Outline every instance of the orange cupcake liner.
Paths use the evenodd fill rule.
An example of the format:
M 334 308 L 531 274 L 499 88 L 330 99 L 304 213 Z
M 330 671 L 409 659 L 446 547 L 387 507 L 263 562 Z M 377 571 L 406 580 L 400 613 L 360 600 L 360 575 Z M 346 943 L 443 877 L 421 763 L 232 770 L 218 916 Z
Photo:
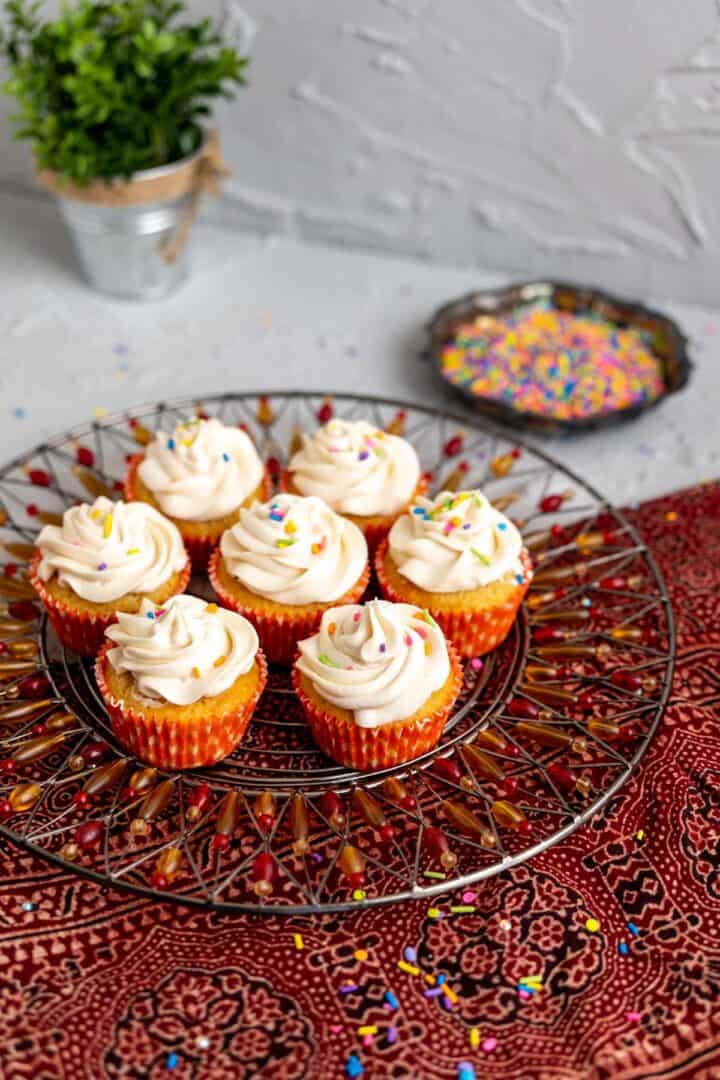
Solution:
M 393 516 L 389 515 L 380 521 L 371 519 L 365 520 L 359 515 L 341 514 L 354 522 L 364 534 L 371 558 L 379 545 L 387 536 L 394 523 L 403 511 L 402 510 Z M 279 490 L 283 492 L 291 492 L 289 470 L 283 469 L 279 478 Z M 410 503 L 419 495 L 423 495 L 427 491 L 428 483 L 425 476 L 421 475 Z
M 110 718 L 113 733 L 120 743 L 139 759 L 159 768 L 185 769 L 209 766 L 228 756 L 242 740 L 267 681 L 267 664 L 261 649 L 257 651 L 255 659 L 259 670 L 258 684 L 251 697 L 239 708 L 223 713 L 205 715 L 201 718 L 188 718 L 173 719 L 163 715 L 152 716 L 152 709 L 140 711 L 112 694 L 106 679 L 107 652 L 113 646 L 109 641 L 97 657 L 95 668 L 96 680 Z
M 242 603 L 225 590 L 219 576 L 218 569 L 221 556 L 220 549 L 216 548 L 210 560 L 208 574 L 212 586 L 221 605 L 242 615 L 252 623 L 256 629 L 264 652 L 270 662 L 291 666 L 297 651 L 297 643 L 315 633 L 319 627 L 324 611 L 330 608 L 359 601 L 367 588 L 370 576 L 370 566 L 366 564 L 363 573 L 355 586 L 339 599 L 329 602 L 320 609 L 313 611 L 300 610 L 295 611 L 289 606 L 271 612 Z
M 515 587 L 509 600 L 502 604 L 485 605 L 471 610 L 450 610 L 429 604 L 425 607 L 463 658 L 470 658 L 483 655 L 498 647 L 507 638 L 532 580 L 532 561 L 527 551 L 523 548 L 521 555 L 523 567 L 523 584 Z M 413 602 L 402 595 L 387 577 L 384 566 L 388 545 L 387 539 L 376 551 L 374 563 L 375 574 L 384 598 L 399 603 Z
M 302 685 L 302 675 L 296 665 L 293 669 L 293 686 L 303 708 L 314 741 L 325 754 L 339 764 L 362 771 L 390 768 L 410 761 L 432 750 L 438 743 L 463 684 L 463 669 L 455 648 L 448 642 L 451 669 L 447 701 L 441 709 L 428 716 L 397 721 L 374 728 L 363 728 L 357 725 L 352 718 L 346 718 L 319 707 L 315 700 L 309 697 Z
M 46 611 L 50 622 L 57 636 L 63 645 L 84 656 L 96 656 L 105 642 L 105 630 L 118 620 L 116 614 L 100 614 L 73 608 L 50 592 L 39 576 L 38 571 L 41 556 L 39 551 L 34 557 L 30 566 L 30 580 Z M 191 574 L 191 562 L 189 557 L 181 574 L 177 593 L 183 593 L 187 588 Z
M 171 519 L 181 533 L 182 539 L 192 563 L 193 571 L 199 573 L 205 572 L 212 553 L 219 540 L 218 536 L 209 535 L 205 536 L 189 536 L 184 532 L 182 520 L 176 519 Z M 126 501 L 137 501 L 136 479 L 139 466 L 146 456 L 142 453 L 138 453 L 132 457 L 128 465 L 128 470 L 124 482 L 124 493 Z M 269 499 L 272 492 L 272 480 L 266 469 L 262 481 L 262 501 Z

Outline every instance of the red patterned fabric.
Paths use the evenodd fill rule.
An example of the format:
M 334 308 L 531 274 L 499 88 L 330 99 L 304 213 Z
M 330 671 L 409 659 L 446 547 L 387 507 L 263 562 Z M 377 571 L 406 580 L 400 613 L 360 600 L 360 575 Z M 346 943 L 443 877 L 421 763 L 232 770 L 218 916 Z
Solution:
M 327 1078 L 342 1075 L 350 1051 L 356 1051 L 368 1077 L 456 1078 L 458 1061 L 470 1061 L 485 1079 L 596 1080 L 637 1077 L 720 1078 L 720 553 L 720 485 L 709 485 L 647 504 L 632 514 L 659 561 L 671 591 L 679 632 L 677 673 L 670 708 L 640 772 L 588 826 L 530 863 L 477 887 L 475 914 L 432 920 L 424 903 L 314 919 L 234 918 L 139 900 L 76 878 L 7 846 L 3 852 L 0 1076 L 38 1080 L 61 1077 Z M 459 1001 L 450 1013 L 424 994 L 426 983 L 397 969 L 397 962 L 408 945 L 415 949 L 423 972 L 444 972 Z M 543 989 L 524 1002 L 515 985 L 529 975 L 542 975 Z M 471 1027 L 498 1042 L 491 1052 L 469 1047 Z M 372 1048 L 364 1048 L 357 1027 L 378 1025 Z M 385 991 L 393 990 L 400 1006 L 392 1015 L 383 1005 Z M 601 922 L 595 934 L 584 927 L 589 915 Z M 389 1022 L 398 1027 L 395 1043 L 385 1038 Z M 359 989 L 342 995 L 339 987 L 352 983 Z

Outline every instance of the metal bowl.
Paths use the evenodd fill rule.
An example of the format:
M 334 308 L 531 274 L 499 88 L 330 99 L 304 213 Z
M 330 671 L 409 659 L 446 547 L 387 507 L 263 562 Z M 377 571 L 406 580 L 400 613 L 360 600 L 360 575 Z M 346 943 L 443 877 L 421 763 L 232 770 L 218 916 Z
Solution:
M 428 340 L 421 356 L 430 360 L 438 377 L 473 404 L 478 411 L 495 420 L 513 427 L 545 434 L 582 432 L 607 427 L 634 418 L 684 387 L 693 368 L 687 352 L 687 339 L 674 320 L 639 303 L 623 300 L 601 290 L 559 282 L 534 281 L 493 289 L 479 290 L 447 303 L 436 312 L 426 326 Z M 481 316 L 498 318 L 542 299 L 561 311 L 599 316 L 623 328 L 631 327 L 651 335 L 652 351 L 660 362 L 665 389 L 657 398 L 613 411 L 576 419 L 561 419 L 516 409 L 512 405 L 477 395 L 467 388 L 455 384 L 442 373 L 441 351 L 455 336 L 460 326 Z

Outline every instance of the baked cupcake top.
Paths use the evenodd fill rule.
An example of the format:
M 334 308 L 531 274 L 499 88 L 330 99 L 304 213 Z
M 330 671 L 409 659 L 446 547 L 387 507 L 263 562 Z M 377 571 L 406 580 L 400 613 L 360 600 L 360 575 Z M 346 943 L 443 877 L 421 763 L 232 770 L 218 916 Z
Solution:
M 280 494 L 268 502 L 241 509 L 238 522 L 222 534 L 220 549 L 227 572 L 253 593 L 281 604 L 294 605 L 331 602 L 342 597 L 355 585 L 363 573 L 367 559 L 367 546 L 363 533 L 350 521 L 333 512 L 321 498 Z
M 319 632 L 299 644 L 298 668 L 310 681 L 319 695 L 328 702 L 353 713 L 356 725 L 365 728 L 372 728 L 408 718 L 436 691 L 444 685 L 450 673 L 450 664 L 446 640 L 439 627 L 428 613 L 412 605 L 394 603 L 378 599 L 362 605 L 345 605 L 330 609 L 323 614 Z
M 178 425 L 170 436 L 160 430 L 147 448 L 138 470 L 139 479 L 151 492 L 163 512 L 176 519 L 190 521 L 205 521 L 220 518 L 236 510 L 257 488 L 263 477 L 263 465 L 249 436 L 239 428 L 225 426 L 218 420 L 214 418 L 208 420 L 194 419 Z
M 493 506 L 479 490 L 469 490 L 455 493 L 443 491 L 433 499 L 418 496 L 409 511 L 399 517 L 390 531 L 388 541 L 390 555 L 400 574 L 426 591 L 440 593 L 474 590 L 498 581 L 523 580 L 523 568 L 521 560 L 522 538 L 516 526 Z
M 386 433 L 363 420 L 355 421 L 333 419 L 310 436 L 302 435 L 302 446 L 293 456 L 289 464 L 293 485 L 302 494 L 319 496 L 333 509 L 339 512 L 361 516 L 388 515 L 398 513 L 413 496 L 420 478 L 420 465 L 414 448 L 403 438 Z
M 138 614 L 117 613 L 118 622 L 107 629 L 106 635 L 115 645 L 107 654 L 109 662 L 116 671 L 130 673 L 134 681 L 136 694 L 154 704 L 169 703 L 181 706 L 190 705 L 205 697 L 215 697 L 231 687 L 236 680 L 252 668 L 259 644 L 255 628 L 242 616 L 199 598 L 185 594 L 173 596 L 161 608 L 145 600 Z
M 171 576 L 186 567 L 187 555 L 178 529 L 154 508 L 142 502 L 114 502 L 101 495 L 91 504 L 84 503 L 64 511 L 62 525 L 46 525 L 39 534 L 36 544 L 41 556 L 38 568 L 39 579 L 47 581 L 56 575 L 58 581 L 84 600 L 95 603 L 108 603 L 130 593 L 149 593 L 166 583 Z

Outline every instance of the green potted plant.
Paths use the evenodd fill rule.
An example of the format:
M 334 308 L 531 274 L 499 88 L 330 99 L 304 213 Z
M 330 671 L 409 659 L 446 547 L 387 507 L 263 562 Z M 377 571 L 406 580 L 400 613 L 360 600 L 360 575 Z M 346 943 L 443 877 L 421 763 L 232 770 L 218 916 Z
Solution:
M 101 290 L 121 297 L 154 298 L 168 294 L 185 278 L 188 268 L 187 239 L 202 191 L 214 187 L 218 176 L 225 172 L 216 135 L 207 128 L 214 99 L 233 96 L 233 87 L 243 85 L 246 61 L 230 46 L 210 19 L 183 21 L 184 4 L 175 0 L 78 0 L 53 20 L 42 20 L 35 0 L 5 0 L 5 29 L 0 28 L 0 55 L 4 55 L 11 74 L 5 88 L 20 104 L 15 137 L 31 142 L 38 178 L 58 199 L 88 280 Z

